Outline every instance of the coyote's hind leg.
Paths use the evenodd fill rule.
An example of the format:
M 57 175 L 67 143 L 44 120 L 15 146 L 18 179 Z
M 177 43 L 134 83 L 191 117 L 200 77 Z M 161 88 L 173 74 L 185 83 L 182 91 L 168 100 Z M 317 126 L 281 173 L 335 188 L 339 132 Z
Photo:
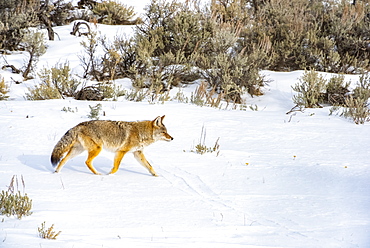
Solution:
M 89 150 L 88 152 L 88 156 L 86 161 L 85 162 L 87 166 L 94 174 L 99 175 L 101 174 L 99 173 L 98 173 L 92 164 L 93 159 L 98 156 L 102 149 L 103 148 L 97 145 L 94 148 Z

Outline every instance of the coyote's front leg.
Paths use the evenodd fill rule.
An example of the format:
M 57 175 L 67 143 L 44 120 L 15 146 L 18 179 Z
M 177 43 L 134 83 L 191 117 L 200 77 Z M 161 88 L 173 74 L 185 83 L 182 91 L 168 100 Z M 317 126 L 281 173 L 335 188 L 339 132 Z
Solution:
M 115 156 L 114 163 L 113 167 L 110 173 L 108 174 L 114 174 L 118 170 L 122 159 L 127 152 L 128 151 L 118 151 Z
M 139 151 L 135 151 L 134 153 L 134 157 L 137 159 L 140 164 L 147 168 L 152 175 L 157 177 L 158 176 L 151 165 L 150 164 L 145 157 L 142 151 L 140 149 Z

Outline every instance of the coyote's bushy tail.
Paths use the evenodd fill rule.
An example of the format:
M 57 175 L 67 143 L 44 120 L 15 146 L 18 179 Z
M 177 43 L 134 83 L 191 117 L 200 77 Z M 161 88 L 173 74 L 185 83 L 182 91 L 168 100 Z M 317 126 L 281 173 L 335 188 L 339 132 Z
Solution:
M 53 166 L 53 167 L 57 166 L 59 162 L 62 158 L 65 153 L 69 151 L 71 147 L 74 143 L 77 137 L 77 133 L 75 132 L 74 128 L 73 128 L 68 131 L 65 134 L 58 142 L 55 146 L 51 155 L 51 162 Z

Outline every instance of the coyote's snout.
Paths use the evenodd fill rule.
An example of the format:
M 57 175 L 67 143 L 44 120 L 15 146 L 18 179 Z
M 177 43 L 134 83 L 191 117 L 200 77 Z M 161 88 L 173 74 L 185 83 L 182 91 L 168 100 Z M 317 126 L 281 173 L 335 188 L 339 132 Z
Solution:
M 153 176 L 158 176 L 143 154 L 143 148 L 159 140 L 170 141 L 174 139 L 167 132 L 167 130 L 163 123 L 164 116 L 155 118 L 153 121 L 141 121 L 129 122 L 119 121 L 99 120 L 83 122 L 70 129 L 59 141 L 54 148 L 51 157 L 51 162 L 53 166 L 57 166 L 55 172 L 59 172 L 67 161 L 87 149 L 88 155 L 86 162 L 87 167 L 95 174 L 99 174 L 93 166 L 92 161 L 100 153 L 103 148 L 115 153 L 114 163 L 110 174 L 115 173 L 118 169 L 124 155 L 128 152 L 132 152 L 139 163 L 146 167 Z

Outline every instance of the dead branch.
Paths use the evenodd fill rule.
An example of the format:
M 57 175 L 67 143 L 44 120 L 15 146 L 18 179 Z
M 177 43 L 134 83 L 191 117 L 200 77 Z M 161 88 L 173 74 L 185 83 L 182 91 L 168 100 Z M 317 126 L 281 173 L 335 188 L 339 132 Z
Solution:
M 69 34 L 77 36 L 75 35 L 78 34 L 78 36 L 84 35 L 87 36 L 91 34 L 91 30 L 89 25 L 87 24 L 89 23 L 83 22 L 78 22 L 74 24 L 72 32 Z M 80 31 L 80 27 L 81 25 L 85 25 L 87 27 L 88 31 L 89 32 L 82 32 Z
M 291 110 L 286 113 L 286 114 L 290 114 L 290 113 L 298 111 L 303 112 L 304 111 L 304 107 L 300 105 L 298 105 L 298 104 L 294 106 Z
M 7 68 L 11 68 L 12 69 L 12 73 L 16 73 L 17 74 L 21 73 L 21 70 L 17 69 L 14 65 L 5 65 L 1 68 L 3 69 Z

